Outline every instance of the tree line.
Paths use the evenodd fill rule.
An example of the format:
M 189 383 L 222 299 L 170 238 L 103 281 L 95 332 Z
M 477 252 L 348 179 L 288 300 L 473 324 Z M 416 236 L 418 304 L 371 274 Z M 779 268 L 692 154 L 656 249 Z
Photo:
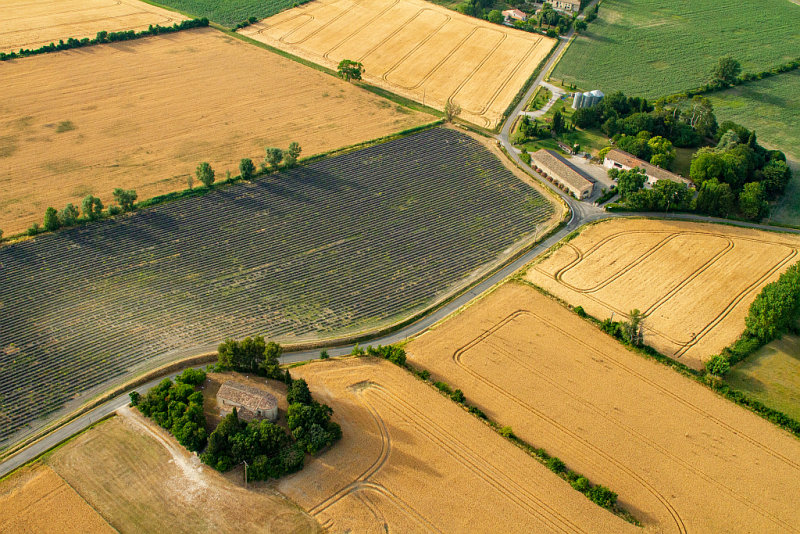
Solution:
M 150 25 L 148 29 L 137 32 L 133 30 L 115 32 L 99 31 L 94 39 L 85 38 L 79 39 L 69 37 L 66 41 L 60 40 L 58 44 L 53 42 L 35 49 L 21 49 L 17 52 L 0 52 L 0 61 L 8 60 L 41 54 L 107 43 L 132 40 L 148 36 L 171 33 L 189 29 L 208 26 L 210 21 L 206 18 L 181 21 L 171 26 Z

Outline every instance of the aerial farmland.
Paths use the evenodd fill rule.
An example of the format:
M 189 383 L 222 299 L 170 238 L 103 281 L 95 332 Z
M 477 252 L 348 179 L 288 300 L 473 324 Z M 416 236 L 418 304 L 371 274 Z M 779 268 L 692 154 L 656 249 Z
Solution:
M 568 241 L 529 270 L 526 278 L 574 306 L 581 306 L 590 314 L 602 319 L 612 318 L 623 319 L 635 308 L 644 315 L 645 343 L 693 368 L 702 369 L 705 361 L 731 343 L 741 334 L 749 305 L 763 287 L 796 262 L 800 240 L 795 236 L 695 223 L 639 220 L 633 221 L 619 220 L 601 223 L 583 230 L 577 238 Z
M 187 188 L 187 180 L 201 161 L 208 161 L 222 178 L 228 170 L 237 175 L 240 158 L 262 161 L 266 145 L 286 149 L 292 141 L 301 144 L 304 157 L 376 138 L 433 120 L 430 116 L 400 106 L 304 66 L 246 44 L 212 29 L 200 29 L 142 40 L 16 60 L 3 64 L 6 103 L 0 112 L 0 121 L 6 133 L 0 137 L 0 151 L 8 178 L 14 186 L 0 191 L 0 227 L 7 233 L 23 231 L 32 223 L 40 222 L 46 207 L 78 203 L 89 193 L 109 204 L 113 188 L 135 189 L 141 199 Z M 191 103 L 184 97 L 191 92 Z
M 800 533 L 800 365 L 800 239 L 795 132 L 799 0 L 602 0 L 512 3 L 469 0 L 10 0 L 0 3 L 0 472 L 0 533 L 366 533 Z
M 138 31 L 146 29 L 151 25 L 170 26 L 187 18 L 182 15 L 138 0 L 39 0 L 32 2 L 25 0 L 11 0 L 3 2 L 3 27 L 0 31 L 0 51 L 5 52 L 26 48 L 31 49 L 70 38 L 78 39 L 94 37 L 98 31 L 112 32 L 133 30 Z
M 511 426 L 522 439 L 552 452 L 566 463 L 618 492 L 621 503 L 647 528 L 664 532 L 716 532 L 731 531 L 796 532 L 799 518 L 797 506 L 783 496 L 797 491 L 800 466 L 800 442 L 753 414 L 716 396 L 713 392 L 663 366 L 626 350 L 610 337 L 548 297 L 521 282 L 506 284 L 453 318 L 412 341 L 406 348 L 412 363 L 431 372 L 433 380 L 441 380 L 462 391 L 492 419 Z
M 342 58 L 362 62 L 365 69 L 364 77 L 368 82 L 440 110 L 450 101 L 460 105 L 464 119 L 487 128 L 496 127 L 508 105 L 554 44 L 553 39 L 506 28 L 468 17 L 421 0 L 369 0 L 362 2 L 347 0 L 317 0 L 276 15 L 242 30 L 242 34 L 334 69 Z

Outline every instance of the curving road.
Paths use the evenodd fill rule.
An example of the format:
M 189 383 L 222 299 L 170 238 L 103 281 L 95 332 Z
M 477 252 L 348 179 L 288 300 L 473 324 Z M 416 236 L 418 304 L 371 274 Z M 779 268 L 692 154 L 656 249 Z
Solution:
M 800 230 L 780 228 L 754 223 L 739 222 L 689 214 L 635 213 L 610 213 L 597 206 L 575 200 L 549 182 L 539 179 L 543 187 L 549 188 L 561 197 L 570 208 L 571 218 L 564 227 L 491 275 L 428 315 L 390 334 L 371 339 L 369 343 L 385 345 L 398 342 L 421 333 L 510 276 L 543 253 L 571 232 L 584 224 L 602 219 L 618 217 L 653 217 L 692 220 L 700 222 L 721 222 L 752 228 L 800 233 Z M 0 477 L 34 459 L 51 448 L 86 428 L 129 402 L 128 391 L 55 429 L 38 441 L 16 453 L 0 463 Z M 574 28 L 568 35 L 561 38 L 561 42 L 523 98 L 507 119 L 500 132 L 496 137 L 513 161 L 537 180 L 540 176 L 521 160 L 510 143 L 509 136 L 511 126 L 549 70 L 558 59 L 574 33 Z M 280 360 L 284 363 L 292 363 L 317 358 L 320 352 L 316 349 L 285 354 Z M 331 356 L 350 354 L 353 344 L 326 349 Z M 130 391 L 145 392 L 163 380 L 163 376 Z

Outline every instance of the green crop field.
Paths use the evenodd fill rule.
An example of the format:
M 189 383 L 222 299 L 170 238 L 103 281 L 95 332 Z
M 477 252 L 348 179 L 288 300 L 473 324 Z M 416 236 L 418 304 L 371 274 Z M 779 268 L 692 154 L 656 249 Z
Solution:
M 770 220 L 785 224 L 800 225 L 800 70 L 783 74 L 709 95 L 713 103 L 718 121 L 732 120 L 756 131 L 760 143 L 784 151 L 792 161 L 794 176 L 782 200 L 772 209 Z
M 292 7 L 297 4 L 302 4 L 310 0 L 158 0 L 150 3 L 167 8 L 171 8 L 199 18 L 205 17 L 224 26 L 233 27 L 251 17 L 255 17 L 260 20 L 271 16 Z
M 43 417 L 86 392 L 156 363 L 213 349 L 226 338 L 260 334 L 284 342 L 329 338 L 388 325 L 422 309 L 468 282 L 478 269 L 487 269 L 554 214 L 553 204 L 514 175 L 481 142 L 451 129 L 438 128 L 229 187 L 220 187 L 202 196 L 161 204 L 121 218 L 84 225 L 0 248 L 0 444 L 25 425 L 41 424 Z
M 598 19 L 590 23 L 587 33 L 574 41 L 552 75 L 554 79 L 576 84 L 584 90 L 600 89 L 607 93 L 618 89 L 630 94 L 653 98 L 696 87 L 704 83 L 719 57 L 730 54 L 740 61 L 745 72 L 759 72 L 797 57 L 800 50 L 800 6 L 787 0 L 606 0 L 601 5 Z
M 768 406 L 783 412 L 800 421 L 800 336 L 785 335 L 780 339 L 772 342 L 744 361 L 734 366 L 724 380 L 733 387 L 744 392 Z

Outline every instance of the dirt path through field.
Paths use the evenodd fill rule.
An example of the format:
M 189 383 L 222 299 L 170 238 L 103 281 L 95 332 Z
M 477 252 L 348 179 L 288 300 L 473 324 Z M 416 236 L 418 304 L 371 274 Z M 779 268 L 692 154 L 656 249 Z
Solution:
M 446 398 L 405 371 L 385 361 L 368 358 L 352 358 L 333 361 L 315 362 L 291 370 L 294 377 L 306 379 L 315 396 L 334 408 L 334 419 L 343 426 L 343 439 L 307 465 L 304 470 L 281 481 L 278 488 L 309 510 L 331 532 L 633 532 L 637 529 L 595 505 L 547 469 Z
M 500 424 L 510 425 L 521 438 L 558 456 L 570 467 L 619 493 L 620 503 L 649 528 L 666 532 L 799 532 L 800 512 L 793 497 L 800 488 L 800 442 L 780 429 L 666 367 L 632 353 L 564 307 L 522 283 L 509 283 L 406 346 L 412 363 L 431 371 L 434 377 L 463 390 L 467 398 Z

